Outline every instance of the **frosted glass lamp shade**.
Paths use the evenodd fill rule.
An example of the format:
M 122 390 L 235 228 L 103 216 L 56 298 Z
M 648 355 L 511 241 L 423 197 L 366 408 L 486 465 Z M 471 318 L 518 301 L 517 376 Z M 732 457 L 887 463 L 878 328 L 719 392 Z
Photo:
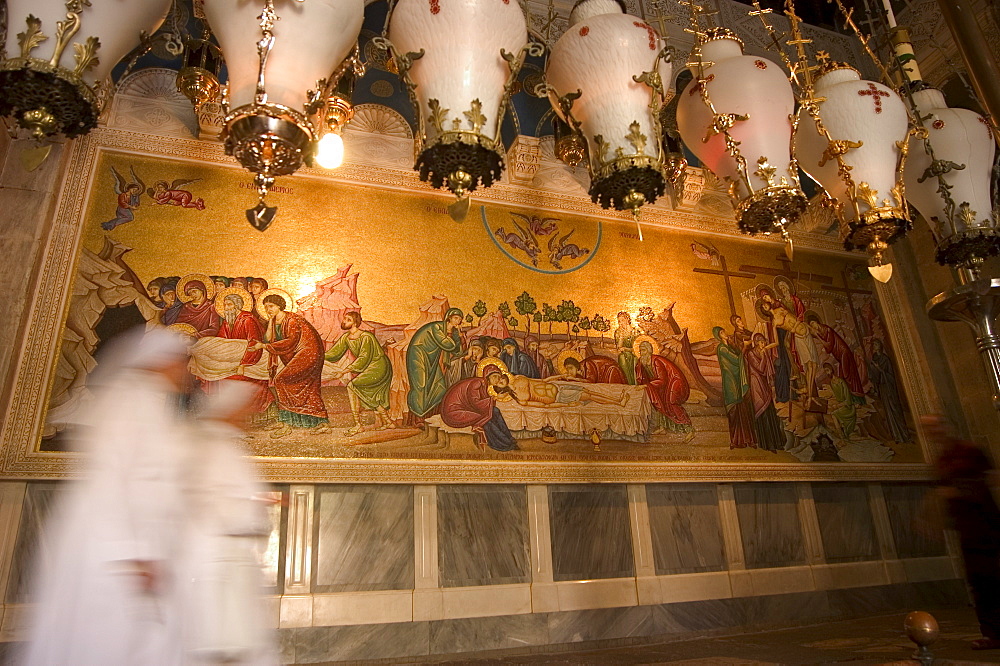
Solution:
M 660 55 L 666 43 L 653 28 L 635 17 L 624 13 L 618 3 L 611 0 L 587 0 L 573 9 L 569 28 L 554 45 L 547 65 L 546 78 L 556 97 L 581 93 L 572 103 L 570 115 L 586 140 L 591 178 L 590 194 L 593 200 L 606 208 L 627 209 L 654 202 L 664 191 L 665 181 L 662 168 L 661 127 L 650 106 L 652 98 L 657 107 L 662 103 L 663 88 L 671 79 L 672 65 Z M 564 114 L 556 99 L 552 102 L 557 113 Z M 651 87 L 648 73 L 652 73 L 658 87 Z
M 805 210 L 806 200 L 799 186 L 798 174 L 791 157 L 792 114 L 795 102 L 791 86 L 783 70 L 771 60 L 743 54 L 741 41 L 726 30 L 716 29 L 702 45 L 702 55 L 705 65 L 700 81 L 697 75 L 679 95 L 677 106 L 678 129 L 683 142 L 699 160 L 721 180 L 729 183 L 740 229 L 749 233 L 781 232 Z M 732 140 L 738 143 L 734 151 L 728 147 L 725 133 L 717 131 L 721 117 L 732 119 L 728 131 Z M 705 102 L 705 93 L 716 113 Z
M 96 0 L 77 9 L 64 0 L 7 0 L 6 60 L 0 66 L 0 88 L 4 93 L 0 102 L 0 114 L 13 116 L 23 126 L 29 127 L 37 137 L 61 133 L 70 138 L 81 135 L 94 127 L 101 109 L 94 88 L 95 84 L 107 78 L 114 66 L 140 43 L 140 31 L 152 33 L 164 20 L 170 5 L 169 0 Z M 25 35 L 24 48 L 19 42 L 18 34 Z M 63 24 L 63 39 L 59 38 L 59 23 Z
M 815 83 L 815 95 L 826 100 L 819 103 L 818 114 L 830 138 L 820 134 L 814 121 L 802 110 L 795 144 L 800 167 L 823 188 L 827 195 L 836 201 L 846 248 L 851 249 L 869 248 L 872 253 L 903 235 L 910 225 L 902 195 L 901 146 L 907 139 L 908 117 L 904 104 L 896 93 L 882 84 L 861 79 L 858 71 L 843 65 L 834 65 L 821 72 Z M 836 158 L 837 153 L 841 154 L 844 165 L 850 167 L 849 174 L 853 188 L 848 184 Z
M 415 86 L 416 106 L 420 132 L 416 138 L 418 155 L 415 167 L 423 180 L 431 182 L 434 187 L 446 186 L 459 197 L 481 185 L 489 187 L 502 174 L 504 149 L 499 140 L 499 134 L 505 88 L 513 73 L 502 52 L 516 57 L 528 41 L 526 20 L 517 0 L 399 0 L 391 14 L 388 36 L 399 55 L 423 52 L 423 56 L 414 60 L 405 74 Z
M 906 198 L 929 223 L 938 243 L 936 257 L 939 263 L 959 266 L 996 254 L 1000 246 L 1000 238 L 997 234 L 997 215 L 989 192 L 996 146 L 985 118 L 968 109 L 948 108 L 942 93 L 938 89 L 929 88 L 912 93 L 928 133 L 927 139 L 912 137 L 905 169 Z M 932 159 L 927 149 L 927 143 L 933 151 L 934 159 L 952 168 L 941 177 L 950 188 L 947 193 L 951 203 L 939 191 L 939 180 L 931 172 Z

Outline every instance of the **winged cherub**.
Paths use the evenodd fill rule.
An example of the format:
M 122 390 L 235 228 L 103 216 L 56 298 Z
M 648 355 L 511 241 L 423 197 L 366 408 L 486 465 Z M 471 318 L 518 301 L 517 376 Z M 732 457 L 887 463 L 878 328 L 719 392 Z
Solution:
M 522 220 L 532 234 L 536 236 L 543 236 L 551 234 L 559 229 L 556 224 L 559 220 L 558 218 L 542 218 L 536 215 L 529 216 L 517 213 L 510 212 L 511 217 Z
M 550 263 L 558 270 L 562 270 L 561 261 L 564 258 L 571 258 L 575 259 L 587 255 L 591 250 L 588 248 L 581 248 L 577 244 L 566 242 L 576 229 L 571 229 L 568 233 L 560 237 L 553 236 L 548 242 L 549 258 Z
M 109 231 L 121 225 L 134 220 L 134 209 L 139 208 L 141 195 L 146 186 L 130 165 L 129 170 L 132 180 L 128 181 L 113 165 L 111 171 L 115 181 L 114 188 L 117 199 L 116 217 L 101 224 L 103 230 Z
M 716 266 L 720 265 L 719 257 L 720 255 L 719 251 L 714 245 L 695 241 L 690 244 L 694 256 L 700 259 L 709 260 Z
M 528 257 L 531 261 L 532 265 L 537 267 L 540 248 L 534 235 L 529 231 L 523 227 L 512 217 L 511 221 L 517 229 L 517 233 L 511 232 L 506 232 L 504 228 L 500 227 L 495 230 L 495 234 L 497 238 L 506 244 L 514 248 L 522 250 Z
M 162 205 L 170 205 L 201 210 L 205 209 L 204 199 L 200 198 L 195 199 L 191 192 L 178 188 L 200 181 L 200 179 L 176 179 L 169 184 L 164 180 L 156 181 L 152 187 L 147 189 L 147 193 L 155 203 Z

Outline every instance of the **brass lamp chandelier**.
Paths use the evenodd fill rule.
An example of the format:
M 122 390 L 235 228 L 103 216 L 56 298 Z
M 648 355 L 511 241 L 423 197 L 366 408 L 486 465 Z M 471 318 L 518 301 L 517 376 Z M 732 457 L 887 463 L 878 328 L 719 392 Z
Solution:
M 519 3 L 506 0 L 398 0 L 387 20 L 387 35 L 377 39 L 375 43 L 390 52 L 411 98 L 417 122 L 415 137 L 415 167 L 422 181 L 429 181 L 433 187 L 449 189 L 457 199 L 448 209 L 453 219 L 463 220 L 470 205 L 468 195 L 480 186 L 488 187 L 499 179 L 504 168 L 504 149 L 500 135 L 500 127 L 513 85 L 526 56 L 542 54 L 541 46 L 528 42 L 526 21 Z
M 571 12 L 568 29 L 554 46 L 546 68 L 546 82 L 539 91 L 547 94 L 557 117 L 555 128 L 556 149 L 560 159 L 573 166 L 585 161 L 591 177 L 589 193 L 593 202 L 603 207 L 632 212 L 636 217 L 641 206 L 653 203 L 666 192 L 667 178 L 665 172 L 660 113 L 666 98 L 664 84 L 671 76 L 671 51 L 652 27 L 626 13 L 622 4 L 613 0 L 581 0 Z
M 0 54 L 0 115 L 12 118 L 17 125 L 30 131 L 32 137 L 39 141 L 59 135 L 72 139 L 85 134 L 94 128 L 108 95 L 108 90 L 104 83 L 115 64 L 140 43 L 140 30 L 153 31 L 163 22 L 170 4 L 168 0 L 9 0 L 6 9 L 9 26 Z
M 727 183 L 739 230 L 749 234 L 779 234 L 786 242 L 786 253 L 791 256 L 792 246 L 788 231 L 805 210 L 807 201 L 799 182 L 798 163 L 790 148 L 796 127 L 792 115 L 795 99 L 787 74 L 774 62 L 743 53 L 743 41 L 727 28 L 702 26 L 702 16 L 708 13 L 693 0 L 689 4 L 695 45 L 688 65 L 695 79 L 679 96 L 677 111 L 678 129 L 686 145 L 718 178 Z
M 321 135 L 339 128 L 330 128 L 325 121 L 341 119 L 343 115 L 328 110 L 339 103 L 333 89 L 345 71 L 356 66 L 357 40 L 363 17 L 363 0 L 262 0 L 259 16 L 251 3 L 236 0 L 215 0 L 205 3 L 205 14 L 221 46 L 229 72 L 228 97 L 223 99 L 225 118 L 222 137 L 227 152 L 253 173 L 259 199 L 257 205 L 245 212 L 249 223 L 261 232 L 269 227 L 278 209 L 267 205 L 264 198 L 276 177 L 293 173 L 304 164 L 310 164 Z M 255 42 L 250 38 L 253 33 L 260 36 Z

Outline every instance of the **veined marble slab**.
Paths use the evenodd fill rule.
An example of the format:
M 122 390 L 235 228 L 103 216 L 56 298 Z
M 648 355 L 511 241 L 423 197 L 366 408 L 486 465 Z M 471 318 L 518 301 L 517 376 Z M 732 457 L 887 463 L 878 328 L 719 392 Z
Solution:
M 651 484 L 646 486 L 646 492 L 654 556 L 656 574 L 661 575 L 718 571 L 726 569 L 726 558 L 719 513 L 717 488 L 714 484 Z
M 927 518 L 924 502 L 926 494 L 931 490 L 929 486 L 918 484 L 885 483 L 883 489 L 892 533 L 898 557 L 905 559 L 910 558 L 943 556 L 947 554 L 943 531 L 933 525 Z
M 334 592 L 409 589 L 414 587 L 413 491 L 411 486 L 361 485 L 317 486 L 314 550 L 314 592 Z
M 798 514 L 798 497 L 793 485 L 786 483 L 742 483 L 733 485 L 747 569 L 802 565 L 806 564 L 801 523 Z
M 811 486 L 826 559 L 830 564 L 879 559 L 880 552 L 868 499 L 867 486 L 859 483 L 816 483 Z
M 438 508 L 438 545 L 439 581 L 441 587 L 457 587 L 513 584 L 531 582 L 526 491 L 523 485 L 504 486 L 500 485 L 471 486 L 441 486 L 437 488 Z
M 36 566 L 46 548 L 44 527 L 47 519 L 62 490 L 61 485 L 56 483 L 28 483 L 22 509 L 19 528 L 13 555 L 11 571 L 5 597 L 6 603 L 24 603 L 31 600 L 31 580 Z
M 549 500 L 552 543 L 553 577 L 555 581 L 586 580 L 601 578 L 625 578 L 635 574 L 625 485 L 588 486 L 568 485 L 564 486 L 549 486 Z

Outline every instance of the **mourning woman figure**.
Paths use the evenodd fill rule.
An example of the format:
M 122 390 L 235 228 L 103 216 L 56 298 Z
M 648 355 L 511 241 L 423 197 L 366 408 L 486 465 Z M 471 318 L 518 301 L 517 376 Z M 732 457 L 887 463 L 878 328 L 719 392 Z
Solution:
M 760 448 L 770 451 L 777 451 L 784 448 L 785 440 L 784 430 L 776 411 L 773 391 L 775 371 L 775 355 L 774 348 L 778 343 L 767 344 L 766 338 L 758 332 L 752 336 L 752 345 L 745 355 L 745 360 L 749 378 L 749 387 L 754 416 L 754 430 Z
M 496 404 L 496 398 L 492 394 L 513 396 L 507 376 L 501 372 L 493 372 L 484 377 L 478 377 L 462 380 L 447 390 L 441 402 L 441 419 L 447 426 L 455 428 L 472 427 L 477 444 L 482 448 L 484 444 L 497 451 L 508 451 L 518 449 L 516 442 Z

